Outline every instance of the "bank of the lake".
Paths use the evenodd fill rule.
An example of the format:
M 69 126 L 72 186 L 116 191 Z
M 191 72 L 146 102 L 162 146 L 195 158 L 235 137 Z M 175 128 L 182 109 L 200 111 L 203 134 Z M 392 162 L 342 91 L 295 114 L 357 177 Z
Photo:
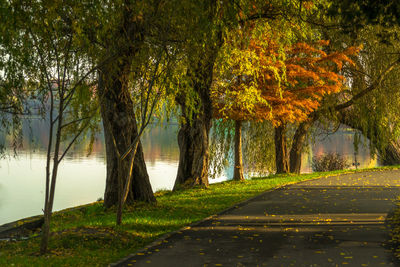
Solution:
M 124 214 L 122 226 L 115 226 L 115 210 L 104 210 L 100 202 L 89 204 L 86 208 L 55 213 L 52 222 L 52 233 L 50 244 L 51 254 L 44 256 L 38 256 L 40 238 L 38 233 L 34 233 L 30 239 L 18 241 L 0 241 L 0 266 L 104 266 L 140 249 L 166 234 L 217 213 L 238 203 L 261 193 L 267 190 L 271 190 L 282 186 L 307 180 L 349 172 L 355 172 L 355 170 L 346 170 L 324 173 L 318 173 L 298 175 L 276 175 L 248 180 L 241 182 L 229 181 L 211 185 L 208 189 L 200 188 L 195 188 L 174 192 L 169 191 L 157 192 L 157 205 L 149 205 L 141 203 L 127 208 Z M 374 168 L 377 171 L 384 170 L 389 168 Z
M 14 158 L 12 150 L 5 158 L 0 157 L 0 225 L 26 217 L 42 214 L 44 199 L 45 178 L 44 180 L 46 157 L 45 152 L 48 138 L 43 122 L 30 125 L 32 134 L 28 134 L 30 128 L 26 126 L 22 148 Z M 93 145 L 91 155 L 87 155 L 90 145 L 88 141 L 79 143 L 73 149 L 61 162 L 57 180 L 54 210 L 60 210 L 93 202 L 103 197 L 105 189 L 106 166 L 104 142 L 100 135 Z M 147 169 L 153 191 L 172 189 L 176 176 L 179 158 L 179 149 L 176 138 L 178 130 L 178 124 L 172 124 L 167 127 L 154 125 L 149 131 L 144 134 L 142 141 Z M 324 135 L 316 137 L 315 141 L 303 155 L 302 173 L 308 173 L 312 171 L 311 166 L 312 157 L 329 153 L 337 153 L 347 159 L 349 164 L 355 161 L 355 155 L 361 168 L 375 167 L 379 164 L 376 159 L 370 156 L 367 143 L 360 144 L 358 154 L 354 155 L 353 140 L 354 132 L 344 127 L 328 137 Z M 233 176 L 233 161 L 230 166 L 224 170 L 220 177 L 214 179 L 210 179 L 210 183 L 228 180 Z M 243 162 L 246 166 L 246 156 Z M 32 135 L 32 139 L 28 137 Z

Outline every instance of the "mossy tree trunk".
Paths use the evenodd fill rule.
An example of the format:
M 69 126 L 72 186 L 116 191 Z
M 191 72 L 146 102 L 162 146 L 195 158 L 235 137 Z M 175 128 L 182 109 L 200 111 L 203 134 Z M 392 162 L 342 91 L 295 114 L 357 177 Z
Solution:
M 186 104 L 185 99 L 179 99 L 178 102 L 180 105 L 183 117 L 178 134 L 178 142 L 180 154 L 177 176 L 175 181 L 174 190 L 182 186 L 187 187 L 198 185 L 208 187 L 209 183 L 208 179 L 209 151 L 209 132 L 211 127 L 212 113 L 210 90 L 212 74 L 212 67 L 214 62 L 209 62 L 210 66 L 205 66 L 195 71 L 194 88 L 199 97 L 197 104 L 198 110 L 192 111 Z

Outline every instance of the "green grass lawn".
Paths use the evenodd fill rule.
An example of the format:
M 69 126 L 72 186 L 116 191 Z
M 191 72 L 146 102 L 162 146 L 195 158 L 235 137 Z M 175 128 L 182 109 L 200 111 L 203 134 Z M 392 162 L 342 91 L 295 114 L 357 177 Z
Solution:
M 241 182 L 230 181 L 211 185 L 208 189 L 196 188 L 174 192 L 166 191 L 156 193 L 157 205 L 151 205 L 140 203 L 126 208 L 123 217 L 123 225 L 115 227 L 115 210 L 105 210 L 100 201 L 87 206 L 83 209 L 71 210 L 55 213 L 52 222 L 52 235 L 50 239 L 50 254 L 43 256 L 38 256 L 40 237 L 34 236 L 28 240 L 16 241 L 0 241 L 0 266 L 105 266 L 122 258 L 145 246 L 166 233 L 177 230 L 192 223 L 219 212 L 240 202 L 266 191 L 288 184 L 352 171 L 347 170 L 324 173 L 317 173 L 302 175 L 276 175 L 248 180 Z

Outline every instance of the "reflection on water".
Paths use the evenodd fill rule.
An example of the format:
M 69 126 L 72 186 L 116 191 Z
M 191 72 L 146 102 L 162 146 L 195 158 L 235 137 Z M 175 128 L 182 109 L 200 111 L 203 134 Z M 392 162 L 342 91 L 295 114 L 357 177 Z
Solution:
M 362 138 L 361 142 L 358 147 L 358 151 L 357 155 L 354 155 L 354 147 L 353 143 L 354 133 L 351 129 L 342 128 L 334 134 L 327 136 L 321 136 L 316 138 L 315 142 L 311 146 L 310 152 L 304 154 L 302 160 L 302 173 L 312 172 L 311 164 L 313 156 L 318 156 L 329 153 L 336 153 L 344 157 L 348 162 L 352 166 L 349 168 L 356 168 L 351 164 L 355 163 L 355 156 L 358 164 L 358 168 L 364 168 L 375 167 L 379 165 L 376 156 L 375 158 L 371 158 L 367 144 Z
M 41 214 L 43 206 L 44 192 L 45 156 L 44 147 L 48 140 L 43 125 L 36 125 L 32 125 L 32 137 L 24 140 L 24 150 L 20 151 L 18 158 L 10 157 L 0 160 L 0 224 L 26 217 Z M 91 155 L 87 156 L 88 143 L 84 142 L 75 147 L 71 153 L 61 162 L 57 183 L 54 210 L 58 210 L 95 201 L 103 196 L 105 185 L 105 150 L 101 135 L 94 145 Z M 166 189 L 172 189 L 175 179 L 178 165 L 179 153 L 177 142 L 178 125 L 170 125 L 166 127 L 160 127 L 156 126 L 150 131 L 145 134 L 142 140 L 145 158 L 152 186 L 154 191 Z M 350 161 L 354 161 L 352 138 L 354 134 L 343 130 L 315 144 L 310 152 L 303 157 L 303 172 L 311 172 L 310 164 L 312 156 L 330 152 L 336 152 L 347 157 Z M 376 166 L 376 161 L 370 159 L 367 149 L 361 146 L 358 160 L 362 165 L 359 167 Z M 211 183 L 222 181 L 233 176 L 233 167 L 227 169 L 225 175 L 219 178 L 210 180 Z
M 21 154 L 18 159 L 9 159 L 1 161 L 0 176 L 0 224 L 4 223 L 24 217 L 41 214 L 42 212 L 44 197 L 44 185 L 45 158 L 43 154 Z M 105 181 L 104 177 L 105 169 L 104 161 L 93 157 L 76 160 L 66 160 L 60 164 L 59 177 L 57 181 L 54 209 L 57 210 L 78 205 L 95 201 L 100 196 L 102 191 L 104 191 Z

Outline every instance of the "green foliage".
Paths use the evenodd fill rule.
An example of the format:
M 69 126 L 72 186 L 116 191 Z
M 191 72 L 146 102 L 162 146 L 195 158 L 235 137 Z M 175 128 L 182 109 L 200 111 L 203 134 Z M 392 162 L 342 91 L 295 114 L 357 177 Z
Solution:
M 230 120 L 224 120 L 220 119 L 218 120 L 214 120 L 212 128 L 210 134 L 209 151 L 210 155 L 209 172 L 209 176 L 212 178 L 216 178 L 222 175 L 223 171 L 228 167 L 230 163 L 229 160 L 233 158 L 233 148 L 232 146 L 234 143 L 235 130 L 234 121 Z
M 389 26 L 399 25 L 400 17 L 400 3 L 397 1 L 385 1 L 363 0 L 333 0 L 328 10 L 328 14 L 340 18 L 342 26 L 345 30 L 351 31 L 355 31 L 367 25 L 376 25 L 378 24 L 391 27 Z
M 75 46 L 81 37 L 75 29 L 81 5 L 75 1 L 51 2 L 43 3 L 39 1 L 15 1 L 2 4 L 2 11 L 7 10 L 8 15 L 2 18 L 1 25 L 5 27 L 1 29 L 6 33 L 0 40 L 0 56 L 2 60 L 0 67 L 2 74 L 0 78 L 0 100 L 6 97 L 15 99 L 14 106 L 19 107 L 18 115 L 22 113 L 45 116 L 50 106 L 49 90 L 53 90 L 56 98 L 64 97 L 69 106 L 66 113 L 66 122 L 69 126 L 65 128 L 67 135 L 82 127 L 84 122 L 68 123 L 82 118 L 95 115 L 97 103 L 94 98 L 93 89 L 94 73 L 89 69 L 93 66 L 80 47 Z M 89 128 L 96 132 L 98 121 L 94 120 Z M 61 89 L 68 92 L 60 95 Z
M 345 43 L 348 46 L 362 44 L 363 48 L 359 55 L 352 58 L 356 65 L 355 67 L 344 69 L 344 74 L 350 81 L 347 89 L 338 94 L 330 96 L 325 98 L 325 103 L 319 112 L 330 121 L 344 118 L 351 123 L 351 126 L 359 130 L 370 140 L 371 152 L 373 155 L 377 152 L 382 153 L 388 144 L 400 136 L 399 122 L 400 115 L 399 111 L 400 97 L 397 85 L 399 81 L 400 68 L 397 62 L 398 58 L 399 44 L 394 36 L 399 34 L 399 27 L 395 26 L 389 30 L 378 25 L 373 26 L 366 26 L 359 30 L 356 36 L 343 35 L 341 32 L 326 32 L 334 42 L 332 42 L 333 47 L 343 47 Z M 337 114 L 331 107 L 346 101 L 370 88 L 372 85 L 373 89 L 353 103 L 348 109 L 340 110 Z M 383 42 L 380 36 L 388 31 L 392 34 Z M 386 73 L 385 71 L 393 65 L 393 69 Z
M 275 170 L 275 159 L 274 134 L 274 129 L 273 125 L 269 122 L 265 121 L 266 122 L 250 122 L 247 128 L 246 133 L 246 138 L 243 139 L 243 148 L 246 161 L 245 165 L 248 172 L 255 173 L 259 174 L 259 175 L 271 173 Z
M 342 170 L 348 168 L 350 165 L 345 158 L 336 153 L 329 153 L 325 155 L 315 156 L 314 156 L 312 160 L 312 170 L 315 172 L 322 172 L 338 170 Z

